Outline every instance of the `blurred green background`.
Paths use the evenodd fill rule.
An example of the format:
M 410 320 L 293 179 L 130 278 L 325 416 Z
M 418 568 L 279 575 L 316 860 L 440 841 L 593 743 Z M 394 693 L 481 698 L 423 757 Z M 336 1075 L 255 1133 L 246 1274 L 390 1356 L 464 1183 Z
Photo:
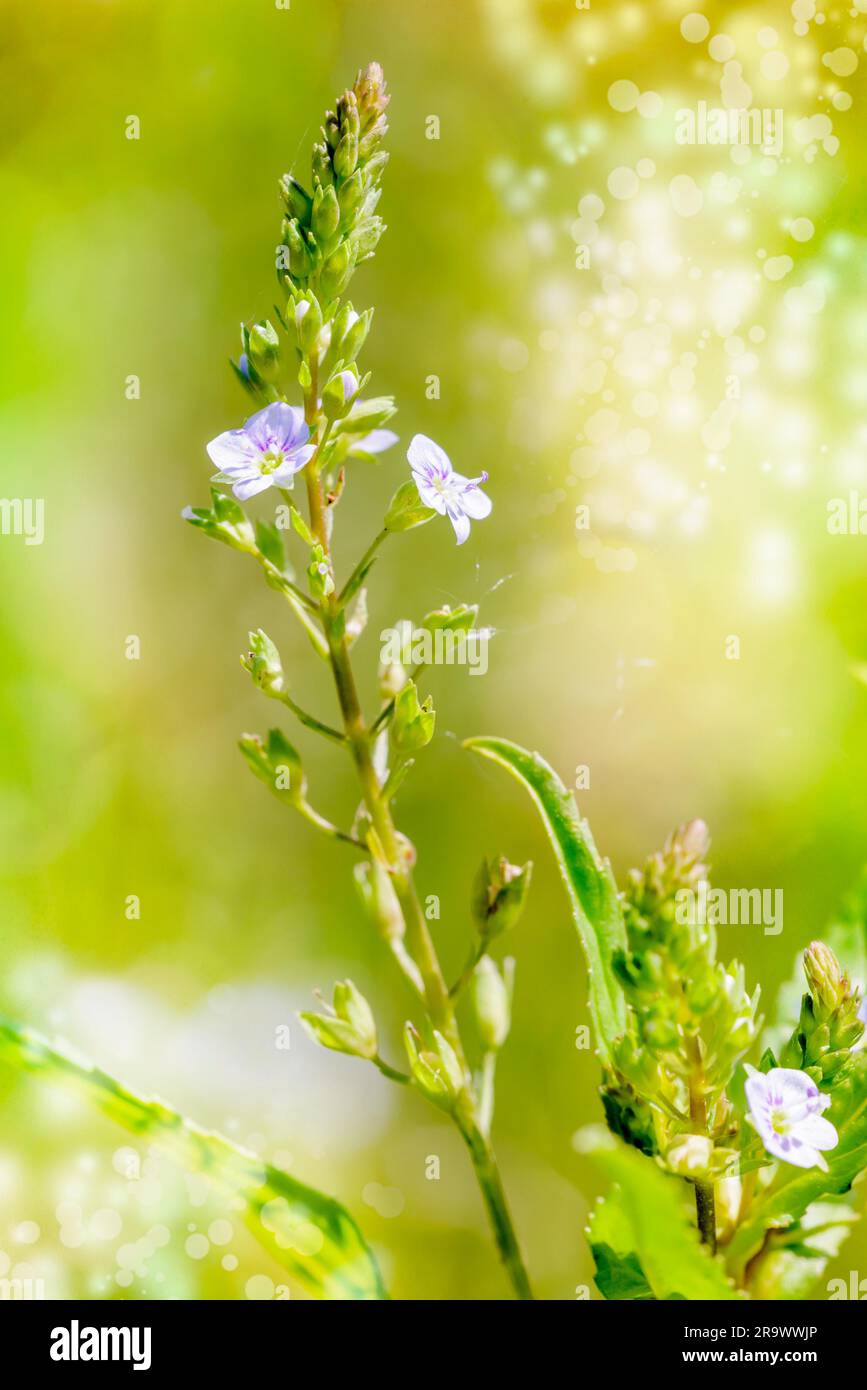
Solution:
M 419 848 L 419 888 L 442 902 L 435 938 L 450 975 L 466 956 L 468 884 L 483 852 L 536 861 L 533 901 L 507 949 L 518 957 L 514 1031 L 500 1063 L 495 1140 L 537 1294 L 566 1299 L 593 1282 L 582 1228 L 598 1182 L 570 1137 L 599 1114 L 594 1057 L 574 1044 L 587 1015 L 585 973 L 547 845 L 522 793 L 460 749 L 467 735 L 496 732 L 543 751 L 568 783 L 591 769 L 578 803 L 620 876 L 693 815 L 710 822 L 718 885 L 784 889 L 784 933 L 725 928 L 722 952 L 742 957 L 770 1001 L 794 957 L 854 883 L 865 857 L 865 538 L 828 534 L 827 502 L 867 483 L 863 101 L 864 5 L 792 17 L 788 4 L 703 5 L 709 26 L 680 24 L 693 5 L 559 0 L 293 0 L 287 11 L 266 0 L 70 0 L 64 5 L 5 0 L 0 18 L 3 298 L 1 495 L 45 498 L 45 544 L 0 536 L 4 672 L 0 690 L 0 1009 L 67 1038 L 102 1065 L 344 1200 L 374 1244 L 393 1294 L 409 1298 L 506 1297 L 467 1160 L 446 1121 L 357 1062 L 315 1050 L 293 1020 L 313 991 L 349 974 L 372 1000 L 394 1060 L 408 1000 L 356 905 L 348 857 L 262 793 L 233 747 L 239 734 L 273 720 L 237 663 L 251 626 L 278 638 L 295 697 L 331 720 L 332 696 L 303 636 L 251 567 L 181 524 L 181 507 L 207 499 L 206 440 L 242 421 L 248 405 L 228 369 L 240 324 L 271 312 L 280 173 L 305 174 L 321 114 L 366 61 L 382 61 L 393 93 L 383 243 L 352 285 L 354 304 L 378 309 L 365 357 L 377 389 L 397 395 L 402 444 L 419 430 L 436 438 L 465 475 L 488 469 L 494 513 L 459 551 L 445 523 L 397 540 L 377 564 L 359 661 L 372 709 L 380 630 L 443 603 L 476 602 L 497 633 L 484 680 L 449 668 L 431 675 L 439 732 L 400 796 L 399 822 Z M 0 1074 L 0 1271 L 44 1277 L 48 1297 L 286 1297 L 282 1272 L 196 1183 L 66 1100 Z M 745 80 L 754 106 L 786 112 L 783 156 L 676 144 L 676 110 L 734 101 Z M 338 559 L 349 566 L 368 542 L 406 466 L 399 446 L 375 468 L 357 468 L 339 514 Z M 356 805 L 348 762 L 301 736 L 315 805 L 346 824 Z M 860 1237 L 828 1274 L 859 1267 Z M 425 1179 L 428 1156 L 440 1156 L 440 1181 Z M 125 138 L 127 116 L 140 117 L 141 139 Z

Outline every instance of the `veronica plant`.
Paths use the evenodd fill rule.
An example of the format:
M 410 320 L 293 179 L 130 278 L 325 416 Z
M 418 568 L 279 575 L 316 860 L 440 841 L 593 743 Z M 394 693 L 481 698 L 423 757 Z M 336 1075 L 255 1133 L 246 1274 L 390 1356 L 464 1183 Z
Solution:
M 512 972 L 493 963 L 488 946 L 518 916 L 529 883 L 530 865 L 518 869 L 501 860 L 484 866 L 473 897 L 474 932 L 465 970 L 450 987 L 440 964 L 412 875 L 417 853 L 394 819 L 397 790 L 434 734 L 436 716 L 431 699 L 419 693 L 420 665 L 408 675 L 397 662 L 381 668 L 375 713 L 363 709 L 351 652 L 363 632 L 367 609 L 366 589 L 379 549 L 390 537 L 447 516 L 460 545 L 492 506 L 479 478 L 460 475 L 438 443 L 417 434 L 408 447 L 408 471 L 387 509 L 382 526 L 347 577 L 338 574 L 332 554 L 335 523 L 361 463 L 378 457 L 398 442 L 387 426 L 396 411 L 392 397 L 368 394 L 369 377 L 357 365 L 374 317 L 372 309 L 358 311 L 346 296 L 355 270 L 373 255 L 384 229 L 377 210 L 385 166 L 388 95 L 380 66 L 371 64 L 328 113 L 312 156 L 311 178 L 303 183 L 290 172 L 280 181 L 284 213 L 277 265 L 280 299 L 273 318 L 243 328 L 236 374 L 256 406 L 243 424 L 220 433 L 207 447 L 216 472 L 210 506 L 184 512 L 193 527 L 257 562 L 267 585 L 282 596 L 333 677 L 340 719 L 335 724 L 303 709 L 291 693 L 277 646 L 264 629 L 251 633 L 242 664 L 262 693 L 345 756 L 358 785 L 360 803 L 352 826 L 339 828 L 311 806 L 301 756 L 281 729 L 242 737 L 240 747 L 254 773 L 290 808 L 361 856 L 354 873 L 364 908 L 415 999 L 416 1017 L 405 1026 L 406 1070 L 385 1059 L 372 1008 L 349 979 L 335 985 L 332 1005 L 301 1015 L 306 1030 L 322 1046 L 373 1065 L 390 1081 L 410 1086 L 453 1121 L 467 1145 L 498 1246 L 517 1297 L 531 1296 L 490 1139 L 496 1059 L 509 1031 Z M 426 631 L 464 633 L 475 621 L 476 608 L 434 611 L 423 621 Z M 475 1016 L 478 1061 L 472 1065 L 456 1013 L 465 991 Z M 289 538 L 300 558 L 301 583 L 287 553 Z M 258 498 L 259 516 L 246 510 Z
M 758 989 L 748 990 L 742 965 L 721 960 L 709 900 L 708 833 L 700 820 L 678 829 L 618 893 L 610 866 L 599 854 L 570 794 L 544 760 L 502 739 L 470 739 L 470 748 L 505 768 L 524 785 L 541 813 L 566 884 L 589 969 L 590 1002 L 602 1072 L 599 1092 L 608 1128 L 589 1127 L 575 1138 L 617 1185 L 594 1211 L 589 1230 L 599 1290 L 610 1299 L 806 1298 L 862 1211 L 863 1201 L 853 1183 L 867 1166 L 867 1051 L 862 1050 L 865 1016 L 862 985 L 867 979 L 867 894 L 860 895 L 845 917 L 798 957 L 794 981 L 782 991 L 778 1022 L 762 1037 Z

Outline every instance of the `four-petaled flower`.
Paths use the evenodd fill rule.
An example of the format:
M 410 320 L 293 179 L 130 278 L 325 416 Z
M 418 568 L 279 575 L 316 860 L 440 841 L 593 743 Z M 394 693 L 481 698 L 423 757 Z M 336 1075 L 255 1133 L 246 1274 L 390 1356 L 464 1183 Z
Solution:
M 487 472 L 475 479 L 468 479 L 455 472 L 447 455 L 435 442 L 423 435 L 416 434 L 410 443 L 407 456 L 419 494 L 424 505 L 450 518 L 459 545 L 469 537 L 471 520 L 479 520 L 488 516 L 492 508 L 491 500 L 479 489 L 481 484 L 487 481 Z
M 802 1168 L 820 1167 L 827 1172 L 827 1164 L 821 1151 L 833 1149 L 838 1144 L 838 1134 L 833 1124 L 820 1113 L 830 1105 L 830 1098 L 820 1092 L 815 1083 L 805 1072 L 788 1068 L 774 1068 L 763 1074 L 748 1066 L 746 1094 L 750 1112 L 749 1118 L 759 1134 L 767 1152 L 773 1157 Z
M 284 488 L 292 488 L 295 474 L 307 464 L 315 452 L 315 446 L 309 443 L 310 432 L 301 409 L 278 401 L 265 407 L 249 418 L 241 429 L 226 431 L 207 444 L 207 453 L 230 483 L 238 500 L 244 501 L 274 485 Z

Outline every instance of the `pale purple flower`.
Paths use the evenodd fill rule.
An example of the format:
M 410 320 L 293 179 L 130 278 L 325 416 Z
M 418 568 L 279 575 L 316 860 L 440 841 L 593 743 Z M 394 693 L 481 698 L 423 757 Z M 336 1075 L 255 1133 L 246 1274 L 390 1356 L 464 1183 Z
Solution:
M 361 439 L 353 443 L 349 454 L 358 452 L 371 455 L 375 455 L 384 452 L 398 442 L 399 436 L 391 430 L 380 428 L 372 431 Z
M 292 488 L 295 474 L 307 464 L 315 451 L 315 446 L 308 443 L 310 432 L 301 409 L 277 402 L 265 407 L 249 418 L 241 429 L 226 431 L 207 444 L 207 453 L 227 480 L 231 481 L 234 495 L 243 502 L 274 485 L 284 488 Z
M 756 1129 L 767 1151 L 772 1157 L 802 1168 L 820 1167 L 827 1172 L 827 1164 L 821 1151 L 833 1149 L 838 1144 L 838 1134 L 833 1124 L 821 1115 L 830 1104 L 830 1098 L 820 1092 L 814 1081 L 803 1071 L 787 1068 L 773 1068 L 765 1074 L 747 1066 L 746 1094 L 750 1112 L 749 1119 Z
M 458 544 L 462 544 L 469 537 L 471 520 L 479 520 L 488 516 L 492 509 L 492 502 L 480 489 L 480 484 L 487 482 L 487 472 L 475 479 L 468 479 L 454 471 L 447 455 L 435 442 L 423 435 L 415 435 L 409 446 L 407 456 L 420 497 L 424 505 L 448 517 L 454 528 Z

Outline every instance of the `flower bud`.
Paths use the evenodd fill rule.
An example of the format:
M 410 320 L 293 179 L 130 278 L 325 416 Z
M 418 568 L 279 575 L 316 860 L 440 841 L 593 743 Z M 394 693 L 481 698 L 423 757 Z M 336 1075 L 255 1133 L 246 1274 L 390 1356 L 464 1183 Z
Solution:
M 348 178 L 355 172 L 358 161 L 359 151 L 358 134 L 348 129 L 341 137 L 334 154 L 333 165 L 336 174 L 342 179 Z
M 465 1079 L 458 1059 L 452 1047 L 439 1031 L 433 1030 L 431 1046 L 419 1048 L 422 1038 L 413 1025 L 407 1022 L 404 1032 L 404 1041 L 412 1078 L 416 1085 L 429 1100 L 448 1111 L 452 1111 L 465 1086 Z
M 400 486 L 391 500 L 384 521 L 385 529 L 390 532 L 397 533 L 409 530 L 426 523 L 436 517 L 436 512 L 422 502 L 416 483 L 411 478 Z
M 268 382 L 274 381 L 279 373 L 280 363 L 280 340 L 270 321 L 255 324 L 250 330 L 248 337 L 248 353 L 250 361 L 261 379 Z
M 484 954 L 474 969 L 472 981 L 472 998 L 479 1035 L 486 1051 L 496 1051 L 500 1049 L 508 1036 L 511 1022 L 511 994 L 510 983 L 502 976 L 490 956 Z M 514 963 L 507 961 L 504 967 L 510 974 Z
M 315 296 L 308 292 L 295 303 L 294 317 L 299 346 L 304 353 L 309 353 L 317 349 L 317 342 L 323 326 L 323 320 L 321 311 L 318 301 Z
M 417 687 L 410 679 L 396 697 L 391 729 L 391 737 L 395 750 L 403 756 L 410 755 L 424 747 L 432 740 L 435 726 L 435 713 L 430 695 L 423 703 L 419 703 Z
M 296 807 L 303 803 L 306 789 L 306 781 L 300 756 L 279 729 L 271 729 L 265 745 L 257 734 L 244 734 L 239 741 L 239 747 L 254 774 L 268 786 L 279 798 Z
M 280 181 L 280 187 L 289 218 L 293 218 L 305 226 L 310 224 L 313 201 L 301 184 L 290 174 L 285 174 Z
M 441 608 L 428 613 L 423 620 L 422 626 L 427 630 L 433 633 L 437 631 L 468 632 L 473 631 L 478 614 L 478 605 L 458 605 L 453 609 L 446 605 Z
M 368 335 L 374 312 L 372 308 L 367 310 L 360 316 L 356 315 L 348 326 L 345 334 L 340 344 L 340 351 L 345 361 L 351 362 L 356 360 L 363 347 Z
M 342 418 L 348 411 L 354 398 L 358 394 L 359 384 L 356 373 L 348 369 L 341 372 L 328 383 L 322 392 L 322 408 L 327 418 L 331 420 Z
M 246 657 L 241 656 L 241 664 L 251 675 L 255 684 L 267 694 L 276 696 L 283 690 L 284 676 L 279 652 L 276 646 L 263 630 L 249 633 L 250 649 Z
M 390 875 L 384 866 L 376 859 L 356 865 L 354 872 L 354 878 L 364 906 L 379 929 L 388 941 L 402 938 L 405 932 L 405 920 Z
M 361 205 L 365 195 L 365 184 L 360 170 L 356 169 L 352 176 L 342 184 L 339 193 L 339 204 L 340 214 L 344 224 L 350 223 Z
M 335 585 L 331 569 L 322 546 L 318 544 L 312 548 L 307 573 L 311 595 L 318 600 L 327 597 L 334 592 Z
M 664 1153 L 665 1165 L 674 1173 L 685 1178 L 700 1179 L 707 1174 L 713 1153 L 713 1142 L 709 1137 L 696 1134 L 686 1134 L 678 1137 Z
M 336 192 L 333 186 L 318 185 L 314 195 L 311 223 L 312 229 L 319 243 L 326 246 L 338 229 L 341 212 Z
M 314 267 L 314 257 L 308 244 L 301 233 L 298 221 L 294 219 L 290 220 L 284 219 L 283 228 L 283 240 L 289 251 L 289 268 L 293 277 L 300 280 L 306 280 L 312 274 Z
M 471 911 L 477 930 L 485 937 L 493 937 L 516 924 L 524 908 L 532 876 L 532 862 L 520 867 L 509 863 L 503 856 L 496 860 L 484 858 L 476 875 L 471 898 Z
M 813 999 L 815 1017 L 820 1021 L 833 1013 L 843 1001 L 848 991 L 848 981 L 834 952 L 822 941 L 813 941 L 804 954 L 804 966 L 808 987 Z
M 341 241 L 326 260 L 320 273 L 319 284 L 324 300 L 329 301 L 334 299 L 342 292 L 350 277 L 354 262 L 350 245 L 347 241 Z
M 370 1060 L 377 1056 L 378 1048 L 377 1032 L 374 1017 L 367 1001 L 350 979 L 334 985 L 333 1006 L 325 1015 L 306 1012 L 299 1014 L 300 1020 L 311 1038 L 326 1048 Z

